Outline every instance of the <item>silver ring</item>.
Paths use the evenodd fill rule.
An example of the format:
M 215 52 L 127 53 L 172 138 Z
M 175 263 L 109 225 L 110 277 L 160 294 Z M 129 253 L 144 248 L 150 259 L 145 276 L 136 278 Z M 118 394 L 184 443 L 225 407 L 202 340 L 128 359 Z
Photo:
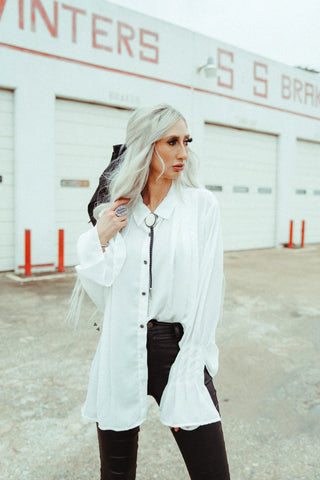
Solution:
M 128 214 L 128 208 L 126 206 L 122 205 L 121 205 L 115 209 L 115 212 L 117 216 L 122 216 Z

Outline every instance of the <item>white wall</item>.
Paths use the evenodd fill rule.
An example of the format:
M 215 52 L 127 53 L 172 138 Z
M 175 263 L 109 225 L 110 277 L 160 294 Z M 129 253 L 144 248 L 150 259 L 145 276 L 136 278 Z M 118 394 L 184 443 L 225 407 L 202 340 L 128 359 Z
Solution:
M 14 111 L 15 127 L 15 232 L 16 252 L 15 267 L 23 262 L 23 228 L 31 228 L 34 248 L 33 263 L 56 262 L 56 253 L 53 248 L 54 240 L 54 114 L 55 96 L 133 108 L 146 103 L 168 102 L 180 109 L 187 119 L 194 141 L 192 145 L 200 157 L 207 154 L 203 149 L 204 122 L 221 123 L 279 135 L 277 218 L 277 244 L 287 241 L 289 220 L 291 215 L 295 148 L 295 137 L 320 141 L 320 85 L 319 76 L 275 62 L 190 31 L 103 1 L 95 0 L 80 0 L 75 3 L 86 12 L 77 16 L 77 41 L 73 43 L 72 14 L 61 5 L 75 6 L 74 1 L 57 2 L 57 37 L 52 36 L 39 12 L 35 12 L 35 31 L 32 31 L 31 0 L 24 0 L 24 16 L 18 9 L 18 1 L 6 0 L 0 20 L 0 41 L 1 87 L 15 89 Z M 217 78 L 211 79 L 195 72 L 197 67 L 206 63 L 208 56 L 212 56 L 220 65 Z M 117 31 L 118 21 L 130 26 L 123 30 L 135 36 L 129 43 L 132 57 L 122 42 L 122 53 L 117 52 L 118 38 Z M 111 21 L 96 20 L 97 28 L 105 32 L 96 35 L 96 41 L 101 45 L 112 48 L 113 52 L 92 46 L 92 17 L 96 13 Z M 47 15 L 54 28 L 54 1 L 42 1 Z M 144 42 L 153 46 L 145 47 L 139 39 L 143 29 L 153 33 L 144 37 Z M 158 48 L 158 61 L 143 61 L 142 56 L 155 59 Z M 291 84 L 290 89 L 281 86 Z

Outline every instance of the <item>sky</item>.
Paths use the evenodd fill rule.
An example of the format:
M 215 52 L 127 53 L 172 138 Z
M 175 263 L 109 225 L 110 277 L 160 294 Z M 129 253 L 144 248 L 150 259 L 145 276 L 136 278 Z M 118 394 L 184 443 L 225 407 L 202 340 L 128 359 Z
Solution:
M 306 67 L 320 71 L 320 0 L 114 0 L 110 2 L 120 5 L 203 34 L 260 55 L 289 65 Z

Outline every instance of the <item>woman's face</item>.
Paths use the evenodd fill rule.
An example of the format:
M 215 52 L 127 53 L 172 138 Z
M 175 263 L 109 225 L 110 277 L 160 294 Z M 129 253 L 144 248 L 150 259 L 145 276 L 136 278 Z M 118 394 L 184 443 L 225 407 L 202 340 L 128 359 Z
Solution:
M 178 178 L 183 170 L 188 154 L 188 139 L 190 136 L 186 123 L 183 119 L 179 119 L 166 133 L 163 138 L 155 143 L 155 147 L 165 164 L 165 170 L 160 179 L 172 180 Z M 162 164 L 155 150 L 154 152 L 150 166 L 150 175 L 154 180 L 159 176 L 162 171 Z

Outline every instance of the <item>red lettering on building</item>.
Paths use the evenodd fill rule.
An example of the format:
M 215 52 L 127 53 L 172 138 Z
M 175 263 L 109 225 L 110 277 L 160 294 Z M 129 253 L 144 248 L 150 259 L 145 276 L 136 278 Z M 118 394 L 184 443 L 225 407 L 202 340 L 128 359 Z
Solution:
M 308 97 L 311 97 L 311 104 L 313 107 L 314 92 L 314 88 L 312 84 L 308 83 L 306 83 L 305 86 L 305 98 L 304 103 L 307 104 L 308 104 Z
M 75 43 L 77 42 L 77 14 L 79 14 L 86 15 L 86 11 L 81 9 L 62 4 L 62 8 L 72 12 L 72 42 Z
M 112 48 L 110 46 L 99 44 L 97 42 L 97 35 L 99 35 L 108 36 L 108 32 L 104 30 L 98 29 L 97 28 L 96 24 L 97 20 L 107 22 L 112 24 L 112 20 L 106 17 L 103 17 L 99 15 L 93 14 L 92 17 L 92 46 L 95 48 L 105 50 L 111 52 L 112 52 Z
M 128 53 L 132 57 L 134 56 L 130 46 L 129 44 L 129 40 L 133 40 L 135 35 L 134 34 L 134 29 L 129 25 L 121 22 L 117 22 L 118 39 L 118 43 L 117 50 L 120 55 L 122 53 L 122 49 L 121 47 L 122 43 L 124 43 Z M 130 30 L 130 33 L 126 35 L 122 32 L 123 29 L 127 29 Z
M 265 64 L 260 63 L 255 61 L 254 64 L 254 79 L 264 85 L 264 87 L 260 92 L 255 85 L 253 89 L 254 95 L 266 98 L 268 97 L 268 80 L 265 78 L 260 77 L 257 73 L 257 69 L 260 68 L 264 71 L 265 77 L 268 72 L 268 66 Z
M 145 42 L 144 36 L 146 35 L 153 36 L 158 43 L 159 37 L 157 33 L 149 31 L 144 29 L 140 29 L 140 46 L 148 48 L 152 50 L 154 50 L 155 54 L 154 58 L 146 57 L 142 51 L 138 52 L 140 53 L 139 59 L 142 60 L 154 63 L 159 63 L 159 51 L 158 46 L 153 45 Z
M 290 99 L 291 97 L 291 81 L 290 77 L 286 76 L 287 75 L 282 75 L 281 88 L 281 94 L 282 98 L 286 99 Z
M 282 87 L 281 91 L 283 99 L 291 99 L 301 104 L 317 107 L 320 105 L 320 92 L 316 86 L 308 82 L 304 82 L 297 78 L 292 79 L 286 75 L 282 75 Z
M 139 49 L 139 60 L 156 64 L 159 64 L 159 34 L 155 32 L 142 28 L 137 29 L 126 23 L 117 20 L 117 30 L 113 25 L 116 21 L 110 18 L 106 17 L 90 12 L 90 18 L 88 10 L 68 5 L 68 0 L 30 0 L 26 2 L 23 0 L 10 0 L 18 4 L 18 25 L 21 30 L 25 30 L 25 18 L 26 8 L 31 9 L 28 13 L 31 18 L 30 29 L 33 33 L 39 31 L 39 27 L 36 22 L 41 20 L 52 37 L 58 38 L 59 21 L 61 16 L 61 10 L 67 10 L 66 15 L 70 15 L 70 38 L 73 43 L 77 43 L 79 37 L 83 30 L 79 24 L 85 21 L 78 19 L 84 16 L 89 17 L 91 22 L 92 48 L 101 49 L 110 52 L 115 51 L 115 46 L 117 43 L 117 53 L 122 54 L 125 50 L 130 57 L 137 57 L 135 50 Z M 3 21 L 3 14 L 8 4 L 8 0 L 0 0 L 0 21 Z M 221 69 L 231 73 L 231 83 L 233 71 L 225 66 L 221 66 Z M 233 54 L 229 52 L 224 52 L 231 55 L 233 61 Z M 113 28 L 111 33 L 111 23 Z M 65 27 L 65 21 L 62 26 Z
M 297 96 L 299 100 L 299 103 L 302 103 L 302 99 L 300 95 L 300 94 L 302 90 L 303 86 L 302 82 L 298 79 L 295 78 L 294 81 L 293 98 L 295 101 Z
M 234 59 L 233 53 L 219 48 L 218 51 L 218 67 L 219 69 L 229 73 L 230 75 L 229 79 L 229 83 L 223 83 L 219 74 L 218 79 L 218 86 L 221 86 L 226 88 L 233 89 L 233 69 L 231 68 L 221 64 L 221 56 L 223 55 L 228 56 L 232 64 Z
M 24 0 L 19 0 L 19 27 L 20 29 L 24 29 Z
M 0 0 L 0 20 L 1 20 L 4 9 L 6 5 L 7 0 Z
M 314 99 L 315 105 L 317 108 L 320 104 L 320 88 L 319 90 L 317 86 L 316 89 L 316 91 Z
M 46 26 L 50 33 L 54 37 L 58 37 L 58 5 L 57 1 L 53 1 L 54 11 L 54 23 L 51 23 L 49 17 L 42 4 L 40 0 L 32 0 L 31 7 L 31 29 L 34 33 L 36 30 L 36 11 L 39 12 Z

